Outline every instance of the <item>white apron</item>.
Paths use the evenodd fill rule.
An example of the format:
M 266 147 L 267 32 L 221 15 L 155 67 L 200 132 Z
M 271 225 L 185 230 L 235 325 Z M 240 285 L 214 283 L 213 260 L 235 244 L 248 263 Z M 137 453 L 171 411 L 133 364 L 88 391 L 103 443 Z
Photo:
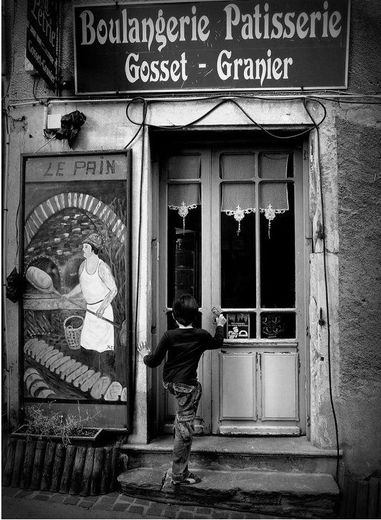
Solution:
M 101 352 L 114 349 L 114 329 L 113 325 L 87 312 L 86 312 L 81 335 L 81 346 L 86 349 L 94 350 Z M 109 292 L 109 287 L 108 289 L 99 276 L 99 265 L 103 261 L 99 260 L 97 268 L 94 274 L 89 274 L 86 270 L 85 266 L 80 276 L 80 284 L 83 295 L 87 303 L 87 309 L 96 312 L 105 297 Z M 113 322 L 113 313 L 112 306 L 108 305 L 105 310 L 103 316 Z

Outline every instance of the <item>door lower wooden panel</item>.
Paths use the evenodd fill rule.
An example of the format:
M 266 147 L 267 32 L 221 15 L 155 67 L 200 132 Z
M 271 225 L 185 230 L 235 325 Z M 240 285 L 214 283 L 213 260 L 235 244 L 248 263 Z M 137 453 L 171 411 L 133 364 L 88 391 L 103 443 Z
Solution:
M 227 419 L 244 420 L 256 420 L 256 396 L 255 392 L 256 384 L 256 369 L 255 371 L 256 358 L 255 354 L 249 353 L 227 353 L 221 352 L 219 357 L 220 373 L 220 381 L 222 382 L 220 386 L 220 416 L 221 420 Z
M 287 421 L 291 420 L 298 421 L 298 353 L 260 353 L 261 361 L 261 371 L 262 421 L 271 420 L 283 420 Z

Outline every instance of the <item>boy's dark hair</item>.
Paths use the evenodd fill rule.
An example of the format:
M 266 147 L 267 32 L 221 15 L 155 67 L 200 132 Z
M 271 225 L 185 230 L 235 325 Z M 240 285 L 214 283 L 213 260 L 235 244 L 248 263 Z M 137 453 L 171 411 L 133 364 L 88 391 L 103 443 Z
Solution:
M 188 294 L 184 294 L 174 301 L 172 310 L 173 316 L 176 321 L 182 325 L 186 326 L 192 324 L 195 320 L 197 316 L 198 310 L 198 303 L 192 295 Z

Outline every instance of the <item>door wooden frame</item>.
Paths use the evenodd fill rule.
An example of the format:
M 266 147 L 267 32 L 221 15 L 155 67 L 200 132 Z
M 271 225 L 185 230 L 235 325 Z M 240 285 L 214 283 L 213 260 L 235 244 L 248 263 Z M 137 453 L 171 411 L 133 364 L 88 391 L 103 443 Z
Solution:
M 305 344 L 304 348 L 300 349 L 300 365 L 301 369 L 298 381 L 298 385 L 300 400 L 300 418 L 302 422 L 302 434 L 308 433 L 309 399 L 310 380 L 308 367 L 309 359 L 308 333 L 306 336 L 308 318 L 307 307 L 309 288 L 309 257 L 310 241 L 308 235 L 308 145 L 305 140 L 302 144 L 299 140 L 298 146 L 299 150 L 298 166 L 302 180 L 297 193 L 295 181 L 295 237 L 301 236 L 298 247 L 295 252 L 295 258 L 299 257 L 304 273 L 297 284 L 296 308 L 298 314 L 304 313 L 304 320 L 298 320 L 298 337 L 304 338 Z M 220 268 L 220 255 L 212 255 L 210 251 L 217 248 L 215 237 L 217 236 L 219 245 L 219 223 L 218 214 L 212 204 L 208 208 L 202 204 L 202 257 L 203 267 L 217 272 Z M 165 231 L 167 224 L 167 216 L 165 211 L 164 218 L 157 219 L 159 215 L 153 215 L 153 221 L 160 220 L 157 244 L 157 258 L 153 253 L 153 261 L 159 264 L 157 285 L 159 294 L 157 301 L 167 300 L 166 273 L 166 264 L 165 260 L 167 248 Z M 213 331 L 212 317 L 209 309 L 217 302 L 216 295 L 220 281 L 213 277 L 202 277 L 202 326 Z M 186 140 L 178 145 L 190 151 L 195 149 L 203 151 L 203 164 L 208 166 L 203 185 L 203 189 L 210 192 L 213 173 L 212 168 L 212 140 L 188 146 Z M 204 396 L 215 394 L 216 388 L 212 388 L 211 378 L 215 356 L 215 352 L 205 352 L 200 365 L 200 375 L 204 390 Z M 212 432 L 211 424 L 216 423 L 216 412 L 212 410 L 211 402 L 203 401 L 200 415 L 204 418 L 204 423 L 201 428 L 205 433 Z M 161 382 L 161 369 L 157 374 L 155 388 L 157 411 L 157 424 L 163 423 L 164 414 L 162 400 L 163 392 Z M 161 304 L 156 311 L 158 338 L 166 328 L 166 315 L 165 310 Z M 161 182 L 158 194 L 159 200 L 157 210 L 165 195 Z M 289 148 L 295 151 L 295 146 L 281 148 Z M 171 151 L 175 150 L 171 142 Z M 226 148 L 222 143 L 217 145 Z M 268 343 L 270 350 L 272 346 Z

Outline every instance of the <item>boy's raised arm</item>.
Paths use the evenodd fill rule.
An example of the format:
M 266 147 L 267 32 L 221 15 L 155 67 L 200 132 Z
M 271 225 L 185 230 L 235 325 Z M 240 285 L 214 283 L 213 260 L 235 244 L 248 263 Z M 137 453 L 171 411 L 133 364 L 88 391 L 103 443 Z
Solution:
M 146 342 L 140 342 L 137 347 L 138 352 L 142 356 L 144 363 L 148 366 L 152 368 L 160 365 L 160 364 L 164 358 L 166 353 L 168 349 L 168 344 L 166 334 L 164 334 L 153 354 L 151 353 L 151 349 L 148 347 Z

